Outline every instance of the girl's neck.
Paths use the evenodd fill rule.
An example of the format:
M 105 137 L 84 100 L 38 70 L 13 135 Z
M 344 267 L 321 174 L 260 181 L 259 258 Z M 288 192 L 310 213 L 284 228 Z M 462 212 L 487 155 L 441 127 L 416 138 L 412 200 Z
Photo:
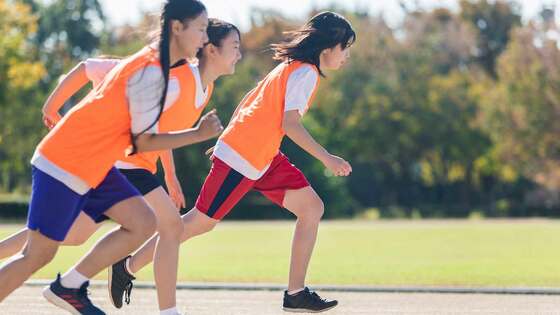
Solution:
M 175 41 L 171 40 L 170 45 L 170 50 L 169 48 L 170 54 L 170 63 L 168 64 L 172 65 L 176 64 L 179 61 L 183 59 L 185 59 L 180 50 L 177 46 Z
M 204 87 L 205 88 L 210 84 L 214 82 L 220 75 L 212 65 L 213 64 L 204 58 L 200 58 L 202 59 L 199 59 L 199 64 L 198 66 L 201 78 L 203 88 Z

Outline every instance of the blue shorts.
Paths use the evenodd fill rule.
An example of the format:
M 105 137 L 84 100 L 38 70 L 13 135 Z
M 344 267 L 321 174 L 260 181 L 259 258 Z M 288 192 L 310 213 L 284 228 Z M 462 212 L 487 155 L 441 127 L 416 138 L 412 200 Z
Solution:
M 141 196 L 137 189 L 131 185 L 125 177 L 114 167 L 110 170 L 100 185 L 94 189 L 90 189 L 85 195 L 80 195 L 58 180 L 32 166 L 32 190 L 27 225 L 30 230 L 38 231 L 49 238 L 58 241 L 63 241 L 79 213 L 83 211 L 96 222 L 100 222 L 106 219 L 105 212 L 119 202 L 132 197 Z

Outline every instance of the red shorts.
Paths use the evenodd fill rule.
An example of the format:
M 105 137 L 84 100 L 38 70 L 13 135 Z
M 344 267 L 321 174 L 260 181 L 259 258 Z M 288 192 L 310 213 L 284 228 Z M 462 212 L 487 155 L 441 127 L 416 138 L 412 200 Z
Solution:
M 206 178 L 196 202 L 196 208 L 210 217 L 219 220 L 223 218 L 238 203 L 242 197 L 252 189 L 256 190 L 278 205 L 283 206 L 283 202 L 286 191 L 300 189 L 309 186 L 309 182 L 300 170 L 289 162 L 288 158 L 280 152 L 273 160 L 269 168 L 261 178 L 255 181 L 247 178 L 227 165 L 227 164 L 214 156 L 210 172 Z

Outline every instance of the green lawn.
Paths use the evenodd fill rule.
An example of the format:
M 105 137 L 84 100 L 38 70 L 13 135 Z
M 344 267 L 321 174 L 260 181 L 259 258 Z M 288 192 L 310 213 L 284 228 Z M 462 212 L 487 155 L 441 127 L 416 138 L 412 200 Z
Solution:
M 308 282 L 315 284 L 411 285 L 474 286 L 540 286 L 560 287 L 560 221 L 546 220 L 518 221 L 383 221 L 379 222 L 349 221 L 322 222 L 319 239 L 310 268 Z M 181 248 L 180 281 L 257 282 L 283 283 L 287 280 L 291 235 L 293 222 L 266 222 L 232 223 L 226 222 L 219 225 L 213 232 L 185 243 Z M 62 248 L 55 261 L 36 274 L 35 278 L 52 278 L 57 271 L 63 271 L 74 263 L 90 246 L 86 245 L 79 248 Z M 138 275 L 141 280 L 152 280 L 152 268 L 147 268 Z M 11 225 L 0 228 L 0 237 L 6 236 L 18 227 Z

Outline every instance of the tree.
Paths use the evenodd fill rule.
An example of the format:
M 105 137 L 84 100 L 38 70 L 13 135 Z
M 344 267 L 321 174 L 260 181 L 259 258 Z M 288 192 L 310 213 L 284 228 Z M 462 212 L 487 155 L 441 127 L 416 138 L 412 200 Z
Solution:
M 0 128 L 0 190 L 10 191 L 28 182 L 28 167 L 34 145 L 39 133 L 37 126 L 40 122 L 39 111 L 33 108 L 36 98 L 35 86 L 47 72 L 40 62 L 28 60 L 34 49 L 30 42 L 30 40 L 37 30 L 37 18 L 33 15 L 29 6 L 16 1 L 0 0 L 0 31 L 3 35 L 0 39 L 0 115 L 1 119 Z
M 560 190 L 560 127 L 558 123 L 560 116 L 560 53 L 557 39 L 548 39 L 542 31 L 530 25 L 516 31 L 508 48 L 499 59 L 497 70 L 500 79 L 494 87 L 489 90 L 484 102 L 483 120 L 487 129 L 495 139 L 504 162 L 512 165 L 528 177 L 550 189 Z
M 520 8 L 515 2 L 502 0 L 491 1 L 485 0 L 460 0 L 460 15 L 466 21 L 476 30 L 477 40 L 476 51 L 474 55 L 474 59 L 492 78 L 497 79 L 496 66 L 496 60 L 506 47 L 510 38 L 510 33 L 513 28 L 521 25 L 521 21 Z

